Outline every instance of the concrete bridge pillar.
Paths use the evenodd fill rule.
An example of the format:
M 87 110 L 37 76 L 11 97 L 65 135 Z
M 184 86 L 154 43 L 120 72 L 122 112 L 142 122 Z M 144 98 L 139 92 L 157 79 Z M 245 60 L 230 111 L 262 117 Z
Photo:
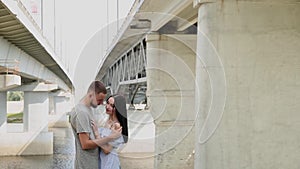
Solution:
M 37 92 L 25 91 L 24 94 L 24 113 L 23 117 L 24 131 L 43 131 L 47 132 L 48 130 L 48 122 L 49 104 L 48 91 L 42 92 Z
M 194 122 L 196 114 L 195 111 L 194 93 L 195 89 L 195 60 L 196 56 L 194 50 L 196 46 L 196 35 L 169 35 L 151 34 L 146 36 L 147 56 L 147 92 L 148 102 L 150 106 L 150 111 L 153 117 L 155 126 L 155 168 L 169 168 L 176 169 L 193 168 L 194 162 L 193 163 L 194 139 Z
M 65 96 L 55 96 L 54 99 L 54 109 L 56 113 L 65 113 L 71 110 L 68 109 L 70 108 L 69 103 L 70 105 L 69 100 L 69 98 Z
M 7 114 L 7 93 L 5 90 L 4 92 L 0 92 L 0 133 L 2 132 L 6 132 L 6 128 Z
M 51 115 L 55 115 L 61 113 L 63 113 L 69 111 L 69 107 L 71 107 L 67 105 L 69 105 L 69 98 L 63 95 L 60 95 L 56 93 L 53 93 L 49 94 L 49 114 Z
M 10 90 L 15 91 L 24 91 L 24 104 L 23 127 L 23 132 L 10 132 L 0 133 L 0 141 L 0 155 L 38 155 L 53 154 L 53 133 L 48 131 L 48 123 L 49 103 L 48 92 L 53 90 L 57 90 L 57 85 L 55 84 L 34 83 L 29 85 L 24 85 Z
M 50 106 L 49 123 L 49 127 L 64 127 L 68 126 L 69 122 L 68 121 L 67 112 L 71 111 L 70 95 L 69 97 L 68 94 L 61 92 L 58 93 L 51 93 L 49 96 L 49 98 L 51 102 Z
M 54 115 L 55 114 L 55 110 L 54 97 L 52 94 L 47 95 L 49 96 L 49 115 Z
M 198 32 L 197 53 L 200 59 L 197 60 L 196 73 L 199 95 L 195 100 L 199 105 L 199 116 L 196 129 L 196 140 L 195 169 L 219 169 L 223 168 L 238 169 L 264 169 L 283 168 L 296 169 L 300 168 L 299 158 L 300 136 L 300 78 L 299 74 L 300 70 L 300 4 L 298 0 L 282 1 L 271 1 L 265 0 L 259 1 L 205 0 L 198 4 Z M 195 0 L 196 5 L 201 0 Z

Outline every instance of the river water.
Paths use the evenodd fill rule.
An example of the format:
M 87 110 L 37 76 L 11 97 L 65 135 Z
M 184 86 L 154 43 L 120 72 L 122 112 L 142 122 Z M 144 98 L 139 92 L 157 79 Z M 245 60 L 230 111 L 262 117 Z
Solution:
M 13 156 L 1 157 L 0 155 L 0 169 L 73 169 L 75 152 L 74 139 L 71 128 L 49 128 L 49 131 L 52 131 L 54 135 L 54 150 L 53 155 L 33 156 Z

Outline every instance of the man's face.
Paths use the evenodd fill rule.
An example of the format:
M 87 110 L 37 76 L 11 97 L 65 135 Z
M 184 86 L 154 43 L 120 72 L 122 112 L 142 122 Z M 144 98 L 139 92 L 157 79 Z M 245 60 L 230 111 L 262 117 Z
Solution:
M 106 96 L 106 94 L 101 93 L 95 94 L 97 93 L 94 93 L 91 101 L 91 105 L 94 109 L 95 108 L 99 105 L 103 104 L 103 102 Z
M 106 94 L 100 93 L 98 94 L 96 94 L 97 105 L 99 105 L 103 104 L 104 99 L 106 98 Z

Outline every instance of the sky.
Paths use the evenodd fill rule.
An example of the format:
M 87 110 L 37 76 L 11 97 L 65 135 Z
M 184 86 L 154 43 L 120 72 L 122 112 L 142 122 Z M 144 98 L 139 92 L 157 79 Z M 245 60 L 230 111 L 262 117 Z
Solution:
M 80 54 L 82 50 L 87 42 L 106 22 L 105 13 L 101 4 L 102 1 L 96 0 L 90 0 L 86 3 L 82 3 L 82 1 L 70 0 L 61 1 L 57 5 L 61 13 L 59 14 L 62 18 L 63 23 L 62 33 L 63 31 L 63 42 L 65 49 L 65 55 L 70 59 L 69 61 L 71 69 L 72 70 L 76 69 L 75 65 L 77 65 L 77 61 Z M 71 74 L 73 78 L 75 74 Z
M 81 97 L 86 91 L 90 82 L 94 80 L 100 59 L 100 55 L 104 55 L 100 52 L 100 48 L 104 48 L 102 43 L 108 40 L 102 39 L 105 34 L 107 29 L 107 25 L 112 25 L 116 23 L 117 15 L 116 8 L 117 10 L 117 1 L 119 1 L 119 18 L 124 18 L 128 13 L 134 0 L 91 0 L 86 1 L 72 0 L 56 0 L 55 4 L 57 8 L 57 22 L 63 24 L 56 29 L 61 29 L 61 34 L 59 35 L 62 39 L 61 45 L 63 49 L 64 62 L 68 64 L 71 76 L 73 80 L 78 97 Z M 106 3 L 109 1 L 109 4 Z
M 52 46 L 56 54 L 55 58 L 60 61 L 69 74 L 72 80 L 76 91 L 83 95 L 91 82 L 96 76 L 99 64 L 113 38 L 113 33 L 117 34 L 117 19 L 121 20 L 125 18 L 135 0 L 89 0 L 85 1 L 81 0 L 21 0 L 36 22 L 40 27 L 45 38 Z M 122 23 L 119 20 L 119 27 Z
M 106 10 L 103 4 L 103 0 L 91 0 L 87 1 L 65 0 L 61 2 L 61 15 L 63 19 L 63 34 L 65 53 L 66 59 L 70 66 L 71 76 L 73 80 L 75 87 L 75 97 L 76 103 L 83 96 L 89 84 L 96 77 L 93 77 L 94 73 L 97 69 L 97 65 L 98 61 L 94 61 L 97 59 L 90 59 L 89 52 L 85 51 L 84 55 L 83 53 L 85 49 L 90 50 L 90 54 L 92 49 L 88 49 L 87 45 L 90 40 L 106 23 Z

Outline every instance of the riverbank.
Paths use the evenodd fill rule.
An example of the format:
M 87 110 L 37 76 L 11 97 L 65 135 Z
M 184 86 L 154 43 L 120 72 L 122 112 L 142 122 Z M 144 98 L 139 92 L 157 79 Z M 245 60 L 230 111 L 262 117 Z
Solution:
M 153 169 L 154 163 L 153 153 L 154 151 L 154 125 L 152 122 L 152 118 L 149 112 L 143 111 L 128 111 L 128 116 L 130 140 L 125 147 L 121 152 L 119 156 L 120 158 L 122 169 Z M 39 168 L 48 169 L 73 169 L 75 152 L 74 137 L 69 123 L 65 123 L 68 125 L 61 125 L 62 127 L 50 127 L 48 131 L 53 132 L 54 140 L 53 151 L 53 155 L 37 156 L 12 156 L 0 157 L 0 169 L 35 169 Z

